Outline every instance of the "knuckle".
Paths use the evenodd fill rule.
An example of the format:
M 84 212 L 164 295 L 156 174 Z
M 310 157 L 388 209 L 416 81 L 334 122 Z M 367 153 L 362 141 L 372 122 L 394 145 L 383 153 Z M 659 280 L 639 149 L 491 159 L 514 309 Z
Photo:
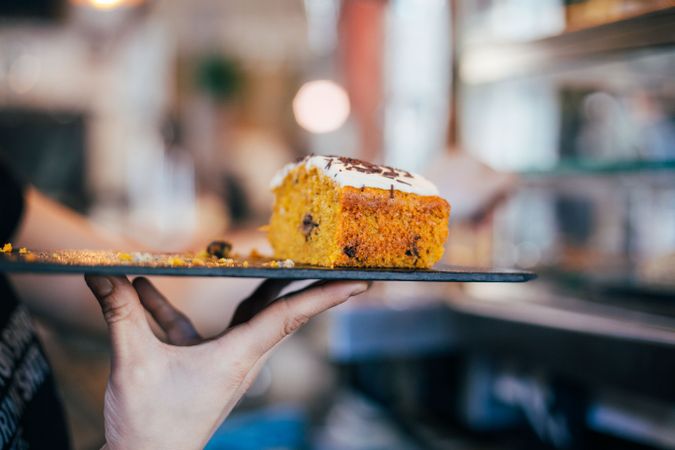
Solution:
M 283 338 L 292 334 L 309 321 L 309 316 L 302 314 L 298 314 L 293 316 L 287 317 L 284 321 L 282 334 Z
M 247 372 L 250 370 L 251 362 L 247 360 L 239 359 L 239 360 L 231 360 L 227 366 L 227 371 L 231 378 L 238 382 L 243 381 Z
M 105 320 L 109 323 L 113 323 L 125 320 L 131 316 L 132 312 L 132 305 L 125 303 L 120 303 L 116 302 L 114 298 L 107 297 L 102 304 L 102 309 Z

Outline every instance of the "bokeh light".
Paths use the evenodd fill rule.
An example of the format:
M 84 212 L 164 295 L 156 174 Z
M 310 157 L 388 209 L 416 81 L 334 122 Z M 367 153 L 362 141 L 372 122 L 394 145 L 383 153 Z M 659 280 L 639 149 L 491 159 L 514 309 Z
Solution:
M 350 112 L 350 103 L 344 88 L 331 80 L 315 80 L 304 84 L 297 93 L 293 101 L 293 110 L 295 118 L 299 125 L 306 130 L 313 133 L 325 133 L 336 130 L 344 124 Z
M 142 2 L 139 0 L 71 0 L 71 4 L 72 3 L 76 5 L 86 6 L 94 9 L 103 10 L 110 10 L 118 8 L 124 6 L 134 6 Z

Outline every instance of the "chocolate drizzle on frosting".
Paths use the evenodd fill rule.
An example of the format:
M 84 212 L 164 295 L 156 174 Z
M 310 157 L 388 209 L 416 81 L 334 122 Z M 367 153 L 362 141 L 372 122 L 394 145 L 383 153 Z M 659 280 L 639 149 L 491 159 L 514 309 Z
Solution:
M 377 165 L 364 161 L 352 158 L 329 156 L 329 163 L 325 166 L 328 170 L 334 160 L 340 161 L 344 166 L 346 170 L 350 170 L 368 174 L 377 174 L 404 184 L 410 184 L 400 180 L 401 176 L 409 178 L 414 178 L 410 172 L 395 169 L 391 167 Z
M 308 168 L 315 168 L 321 171 L 339 185 L 345 186 L 377 188 L 387 190 L 393 189 L 419 195 L 439 195 L 436 187 L 429 181 L 417 174 L 387 166 L 374 164 L 353 158 L 336 156 L 326 156 L 310 155 L 295 163 L 286 166 L 276 174 L 271 183 L 271 188 L 274 189 L 282 183 L 289 172 L 301 164 Z

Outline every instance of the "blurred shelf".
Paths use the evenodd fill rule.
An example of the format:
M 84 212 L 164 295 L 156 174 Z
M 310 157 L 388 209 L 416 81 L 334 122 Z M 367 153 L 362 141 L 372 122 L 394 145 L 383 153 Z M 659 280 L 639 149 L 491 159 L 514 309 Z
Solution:
M 666 300 L 668 307 L 657 307 L 657 313 L 675 318 L 675 284 L 656 283 L 630 272 L 616 273 L 604 273 L 598 272 L 594 273 L 579 271 L 566 270 L 550 267 L 536 270 L 539 275 L 571 289 L 608 295 L 614 303 L 620 298 L 624 303 L 635 305 L 636 309 L 647 312 L 652 312 L 652 303 Z M 631 298 L 639 300 L 631 302 Z
M 620 175 L 646 173 L 669 172 L 675 172 L 675 160 L 646 161 L 605 161 L 579 160 L 564 161 L 549 169 L 534 169 L 521 171 L 520 174 L 527 177 L 554 177 L 574 175 Z
M 556 294 L 548 291 L 536 299 L 507 296 L 498 298 L 466 297 L 450 299 L 448 304 L 457 311 L 491 317 L 495 319 L 517 322 L 548 328 L 637 342 L 666 346 L 675 352 L 675 318 L 653 312 L 647 313 L 608 303 L 593 302 L 576 296 Z M 675 394 L 675 385 L 672 390 Z
M 675 370 L 675 319 L 657 314 L 644 313 L 608 304 L 601 304 L 559 294 L 543 293 L 536 301 L 526 296 L 453 297 L 446 302 L 457 317 L 454 324 L 460 347 L 533 366 L 584 384 L 589 387 L 609 387 L 670 401 L 675 400 L 675 385 L 672 381 Z
M 459 71 L 462 82 L 474 84 L 498 81 L 521 76 L 551 73 L 590 62 L 597 62 L 623 53 L 651 49 L 673 47 L 675 43 L 675 7 L 669 7 L 658 11 L 597 26 L 568 32 L 542 39 L 520 43 L 482 44 L 468 47 L 460 51 Z

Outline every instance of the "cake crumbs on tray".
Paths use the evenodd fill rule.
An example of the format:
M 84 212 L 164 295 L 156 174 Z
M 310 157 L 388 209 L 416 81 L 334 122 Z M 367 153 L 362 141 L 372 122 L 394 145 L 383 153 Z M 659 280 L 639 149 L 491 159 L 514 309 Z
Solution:
M 193 258 L 191 261 L 192 266 L 201 267 L 207 266 L 204 260 L 200 258 L 196 257 L 197 258 Z
M 131 254 L 123 252 L 121 252 L 117 255 L 120 260 L 120 261 L 127 262 L 131 262 L 133 261 L 133 257 Z
M 295 267 L 295 263 L 294 261 L 290 259 L 285 259 L 287 260 L 273 260 L 263 264 L 264 267 L 279 268 L 291 268 Z
M 152 260 L 152 255 L 146 252 L 134 252 L 133 255 L 133 261 L 138 263 L 151 262 Z
M 178 267 L 187 266 L 186 262 L 183 258 L 174 256 L 175 257 L 171 257 L 168 259 L 168 263 L 173 267 Z
M 116 266 L 166 268 L 209 268 L 213 269 L 224 268 L 241 268 L 258 267 L 291 268 L 295 267 L 295 262 L 290 259 L 282 260 L 274 259 L 254 251 L 251 257 L 243 257 L 233 253 L 227 257 L 218 257 L 205 251 L 189 252 L 156 253 L 104 250 L 78 250 L 71 249 L 44 251 L 31 251 L 24 247 L 12 252 L 9 244 L 0 247 L 0 253 L 8 253 L 13 260 L 26 262 L 84 266 Z
M 33 262 L 37 261 L 37 256 L 32 253 L 26 253 L 28 254 L 23 254 L 23 260 L 27 262 Z
M 230 258 L 219 258 L 217 262 L 220 265 L 228 267 L 233 267 L 235 264 L 234 259 Z
M 205 250 L 201 250 L 203 251 L 198 252 L 196 256 L 196 257 L 204 260 L 208 260 L 212 255 L 207 251 Z

